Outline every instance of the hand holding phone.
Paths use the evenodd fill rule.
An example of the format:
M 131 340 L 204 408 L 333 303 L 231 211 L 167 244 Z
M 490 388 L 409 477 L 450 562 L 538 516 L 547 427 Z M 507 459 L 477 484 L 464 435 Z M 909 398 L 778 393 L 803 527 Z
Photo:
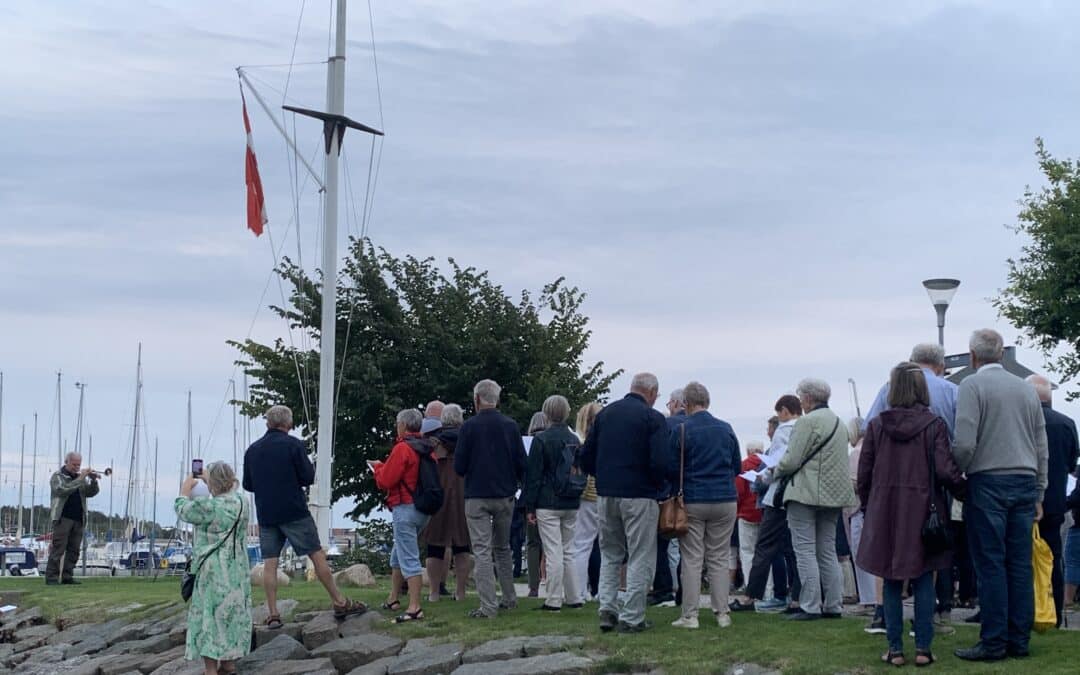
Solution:
M 203 471 L 203 459 L 193 459 L 191 466 L 191 473 L 194 478 L 201 478 Z

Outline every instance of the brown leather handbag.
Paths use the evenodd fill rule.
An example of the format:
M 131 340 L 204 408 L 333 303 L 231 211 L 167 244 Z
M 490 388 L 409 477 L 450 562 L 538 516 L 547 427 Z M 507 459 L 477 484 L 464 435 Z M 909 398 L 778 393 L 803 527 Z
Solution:
M 688 516 L 683 497 L 684 471 L 685 461 L 685 424 L 681 424 L 680 429 L 680 464 L 678 492 L 673 496 L 659 503 L 658 532 L 662 535 L 670 537 L 680 537 L 688 533 Z

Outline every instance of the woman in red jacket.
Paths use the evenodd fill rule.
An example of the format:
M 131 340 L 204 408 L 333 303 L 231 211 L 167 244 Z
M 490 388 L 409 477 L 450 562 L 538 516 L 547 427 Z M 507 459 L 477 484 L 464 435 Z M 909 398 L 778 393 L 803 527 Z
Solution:
M 396 420 L 397 440 L 386 462 L 371 462 L 377 487 L 387 492 L 387 506 L 391 509 L 393 524 L 393 546 L 390 557 L 392 580 L 389 597 L 382 608 L 393 611 L 400 609 L 399 594 L 403 579 L 407 582 L 409 600 L 408 609 L 394 620 L 398 623 L 423 619 L 424 615 L 420 604 L 422 587 L 422 572 L 418 541 L 418 536 L 431 517 L 417 511 L 412 501 L 419 478 L 420 455 L 422 451 L 430 452 L 430 446 L 423 443 L 420 432 L 423 418 L 419 410 L 407 409 L 398 413 Z

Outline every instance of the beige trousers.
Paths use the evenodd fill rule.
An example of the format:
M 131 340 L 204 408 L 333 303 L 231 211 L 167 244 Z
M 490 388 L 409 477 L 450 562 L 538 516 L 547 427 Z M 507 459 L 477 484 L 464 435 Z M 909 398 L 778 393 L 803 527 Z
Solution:
M 686 505 L 689 529 L 679 540 L 682 562 L 681 584 L 683 597 L 683 617 L 697 616 L 700 603 L 702 565 L 707 565 L 712 611 L 717 614 L 728 613 L 730 542 L 737 515 L 737 503 L 733 501 L 714 503 L 694 503 Z

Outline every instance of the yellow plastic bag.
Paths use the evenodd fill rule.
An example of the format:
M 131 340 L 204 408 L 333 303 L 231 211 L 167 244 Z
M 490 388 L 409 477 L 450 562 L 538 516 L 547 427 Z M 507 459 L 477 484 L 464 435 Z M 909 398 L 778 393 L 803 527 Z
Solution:
M 1034 629 L 1041 632 L 1052 629 L 1056 626 L 1056 613 L 1051 578 L 1053 563 L 1053 556 L 1049 546 L 1041 537 L 1037 522 L 1033 528 L 1032 565 L 1034 582 L 1035 612 Z

